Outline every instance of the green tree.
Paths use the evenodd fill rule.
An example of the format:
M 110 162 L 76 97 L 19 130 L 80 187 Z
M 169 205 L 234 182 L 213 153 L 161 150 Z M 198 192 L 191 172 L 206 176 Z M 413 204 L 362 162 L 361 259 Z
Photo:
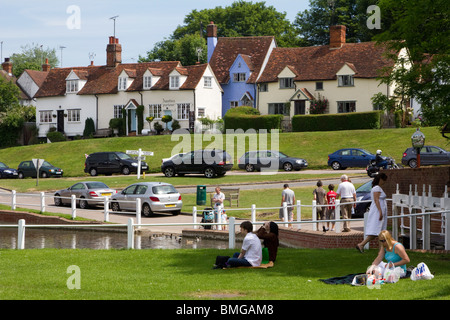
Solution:
M 0 77 L 0 112 L 5 112 L 13 108 L 19 104 L 19 100 L 20 92 L 18 87 L 12 81 L 8 81 L 6 80 L 2 77 Z
M 397 84 L 394 94 L 401 100 L 407 98 L 416 97 L 421 103 L 422 113 L 428 124 L 440 126 L 450 122 L 450 43 L 447 39 L 450 39 L 450 3 L 446 0 L 380 0 L 379 5 L 382 12 L 388 12 L 392 18 L 382 31 L 375 39 L 389 48 L 391 53 L 390 58 L 396 62 L 397 67 L 391 70 L 385 70 L 385 76 L 381 78 L 381 82 L 389 84 L 393 83 Z M 405 54 L 399 58 L 396 53 L 401 51 Z
M 13 64 L 13 73 L 17 78 L 22 74 L 25 69 L 37 70 L 41 70 L 42 66 L 45 62 L 46 58 L 47 59 L 52 68 L 58 65 L 59 61 L 56 55 L 56 49 L 49 49 L 51 48 L 43 49 L 40 45 L 33 43 L 31 45 L 27 44 L 27 45 L 21 47 L 22 51 L 21 53 L 15 53 L 10 57 Z

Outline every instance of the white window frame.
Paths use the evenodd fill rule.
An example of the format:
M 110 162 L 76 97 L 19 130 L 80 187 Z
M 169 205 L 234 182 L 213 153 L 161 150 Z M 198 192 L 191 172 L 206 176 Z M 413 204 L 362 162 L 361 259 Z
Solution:
M 66 92 L 69 93 L 75 93 L 79 91 L 79 80 L 67 80 L 66 83 Z
M 259 86 L 259 92 L 268 92 L 268 83 L 261 83 Z
M 230 101 L 230 108 L 234 108 L 239 106 L 239 101 Z
M 81 109 L 68 109 L 67 112 L 68 115 L 67 120 L 69 122 L 80 122 L 81 116 L 80 118 L 81 113 Z
M 39 114 L 40 123 L 51 123 L 52 121 L 52 113 L 54 113 L 50 110 L 46 110 L 44 111 L 40 111 Z
M 149 116 L 155 117 L 153 118 L 155 119 L 161 119 L 162 109 L 162 105 L 160 104 L 150 104 L 149 107 Z
M 337 112 L 340 113 L 347 113 L 356 112 L 356 101 L 352 100 L 350 101 L 337 101 Z M 342 111 L 340 111 L 340 105 L 342 105 Z M 352 107 L 351 104 L 353 104 L 353 110 L 350 108 Z
M 204 87 L 207 88 L 212 88 L 212 77 L 210 76 L 204 76 Z
M 177 106 L 177 116 L 178 120 L 188 120 L 189 118 L 190 107 L 190 103 L 178 103 Z
M 233 73 L 233 82 L 245 82 L 246 80 L 246 73 Z
M 114 105 L 114 118 L 123 118 L 123 114 L 122 111 L 124 107 L 124 105 Z
M 341 87 L 349 87 L 354 86 L 354 79 L 353 75 L 339 75 L 338 78 L 338 86 Z
M 118 89 L 119 91 L 123 91 L 127 89 L 127 78 L 125 77 L 119 77 L 118 80 Z
M 170 79 L 170 87 L 168 88 L 173 89 L 179 89 L 180 85 L 180 77 L 178 76 L 171 76 L 169 77 Z
M 294 88 L 294 78 L 279 78 L 279 88 L 282 89 L 290 89 Z
M 206 109 L 203 107 L 199 107 L 197 110 L 197 117 L 202 118 L 204 118 L 206 115 L 206 111 L 205 113 Z
M 143 79 L 143 88 L 146 89 L 150 89 L 152 86 L 152 77 L 150 76 L 144 76 Z

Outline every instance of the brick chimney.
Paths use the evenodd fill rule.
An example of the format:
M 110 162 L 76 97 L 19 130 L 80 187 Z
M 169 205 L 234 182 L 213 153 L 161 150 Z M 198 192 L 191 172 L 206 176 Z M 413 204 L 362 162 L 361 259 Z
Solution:
M 122 48 L 120 44 L 118 39 L 113 36 L 109 37 L 109 43 L 106 50 L 107 54 L 107 66 L 110 67 L 115 67 L 122 62 L 121 54 L 122 52 Z
M 217 24 L 216 26 L 212 20 L 209 25 L 207 27 L 207 60 L 209 64 L 209 62 L 217 44 Z
M 346 41 L 346 27 L 342 25 L 333 25 L 335 26 L 330 26 L 330 50 L 337 49 L 341 48 Z
M 10 58 L 5 58 L 5 60 L 2 64 L 2 66 L 3 70 L 9 74 L 11 77 L 12 75 L 12 65 L 13 67 L 11 60 L 10 62 Z
M 42 66 L 42 71 L 47 72 L 49 72 L 51 68 L 51 66 L 48 62 L 48 58 L 46 58 L 45 62 Z

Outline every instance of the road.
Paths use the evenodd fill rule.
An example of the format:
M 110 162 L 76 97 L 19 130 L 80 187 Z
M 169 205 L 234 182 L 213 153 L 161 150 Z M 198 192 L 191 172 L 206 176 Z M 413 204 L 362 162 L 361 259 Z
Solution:
M 141 217 L 141 223 L 146 224 L 188 223 L 192 223 L 193 219 L 192 215 L 182 214 L 175 216 L 167 214 L 156 214 L 152 218 Z M 40 208 L 40 200 L 39 193 L 20 195 L 17 196 L 17 207 L 29 208 L 39 210 Z M 77 208 L 76 212 L 77 217 L 81 217 L 100 221 L 104 221 L 104 212 L 102 207 L 90 209 L 83 209 Z M 282 190 L 284 182 L 272 182 L 270 183 L 257 183 L 239 184 L 240 190 L 277 189 Z M 72 211 L 70 207 L 56 207 L 53 202 L 52 194 L 48 194 L 49 197 L 45 197 L 45 211 L 49 212 L 60 213 L 71 215 Z M 191 228 L 187 226 L 146 226 L 145 228 L 155 233 L 181 233 L 181 230 Z M 129 218 L 133 218 L 136 223 L 136 215 L 132 213 L 109 213 L 109 221 L 113 223 L 126 224 Z M 318 179 L 304 179 L 301 181 L 288 181 L 291 188 L 308 186 L 314 187 Z M 365 170 L 346 170 L 341 173 L 362 173 L 360 177 L 351 178 L 354 183 L 363 183 L 370 179 L 365 175 Z M 11 202 L 11 192 L 0 189 L 0 203 L 9 205 Z M 182 194 L 196 193 L 196 186 L 177 187 L 177 189 Z M 321 174 L 330 173 L 330 170 L 320 170 L 320 173 L 316 170 L 303 170 L 303 174 Z M 330 183 L 339 184 L 339 178 L 327 179 L 322 180 L 324 187 Z M 250 180 L 252 175 L 261 173 L 231 172 L 229 174 L 240 175 L 238 174 L 248 175 Z M 215 187 L 207 187 L 207 192 L 213 192 Z M 197 216 L 197 222 L 201 222 L 201 211 Z M 311 224 L 306 224 L 304 228 L 311 228 Z M 281 176 L 285 172 L 279 172 Z

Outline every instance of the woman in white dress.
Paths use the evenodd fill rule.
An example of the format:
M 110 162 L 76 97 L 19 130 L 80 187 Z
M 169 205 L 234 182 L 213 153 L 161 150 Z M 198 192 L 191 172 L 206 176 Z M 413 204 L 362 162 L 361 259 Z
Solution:
M 387 179 L 387 175 L 383 173 L 379 173 L 374 179 L 372 183 L 372 188 L 371 193 L 372 201 L 368 215 L 367 223 L 365 227 L 365 239 L 360 243 L 356 244 L 356 249 L 362 253 L 365 245 L 369 242 L 377 237 L 381 231 L 387 229 L 387 210 L 386 195 L 381 187 L 385 183 Z

